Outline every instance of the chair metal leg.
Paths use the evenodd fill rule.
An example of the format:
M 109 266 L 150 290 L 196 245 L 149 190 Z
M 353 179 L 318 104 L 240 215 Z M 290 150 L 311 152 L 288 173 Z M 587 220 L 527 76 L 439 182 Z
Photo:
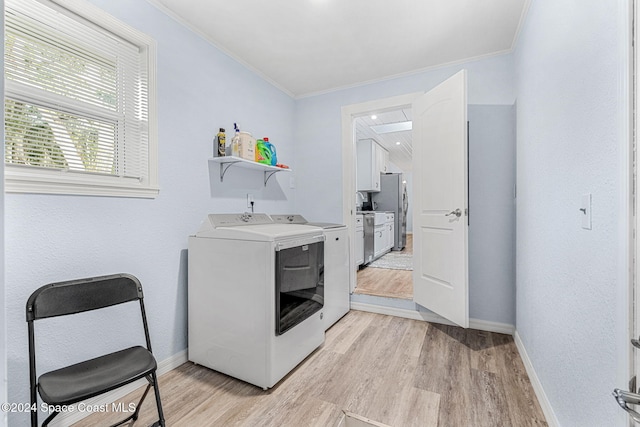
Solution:
M 38 427 L 38 421 L 37 402 L 36 405 L 36 410 L 31 411 L 30 420 L 31 418 L 31 427 Z M 31 406 L 33 407 L 33 399 L 32 402 Z
M 151 373 L 152 378 L 152 382 L 154 389 L 156 404 L 159 418 L 158 422 L 158 426 L 165 427 L 165 422 L 162 407 L 159 389 L 159 385 L 157 379 L 156 373 L 155 371 Z
M 149 383 L 146 388 L 135 409 L 134 413 L 123 420 L 118 422 L 118 423 L 112 425 L 111 427 L 116 427 L 122 425 L 127 422 L 131 420 L 135 423 L 135 422 L 138 418 L 140 409 L 143 402 L 146 397 L 151 386 Z
M 59 414 L 59 412 L 55 411 L 54 411 L 46 418 L 42 425 L 42 427 L 47 427 L 49 423 L 53 420 L 53 418 Z
M 137 405 L 134 413 L 125 419 L 111 426 L 112 427 L 116 427 L 122 425 L 127 422 L 131 420 L 135 423 L 138 418 L 140 409 L 151 387 L 155 388 L 154 389 L 155 398 L 158 412 L 159 420 L 155 422 L 152 426 L 165 427 L 165 422 L 162 409 L 157 380 L 156 373 L 154 372 L 146 377 L 146 378 L 149 383 L 145 389 L 145 390 Z

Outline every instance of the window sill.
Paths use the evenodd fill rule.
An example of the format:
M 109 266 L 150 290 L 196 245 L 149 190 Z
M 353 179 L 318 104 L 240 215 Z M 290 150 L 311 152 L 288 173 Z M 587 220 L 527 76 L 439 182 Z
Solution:
M 136 179 L 94 175 L 82 174 L 56 170 L 40 170 L 36 172 L 5 164 L 5 176 L 4 187 L 6 193 L 48 194 L 117 197 L 148 198 L 155 198 L 159 193 L 159 188 L 154 185 L 146 185 Z

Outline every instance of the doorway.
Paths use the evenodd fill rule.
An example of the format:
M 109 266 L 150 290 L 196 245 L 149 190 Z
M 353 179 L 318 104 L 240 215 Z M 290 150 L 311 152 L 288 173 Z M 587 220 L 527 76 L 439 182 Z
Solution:
M 357 139 L 356 124 L 358 118 L 398 111 L 411 108 L 413 101 L 423 94 L 419 92 L 400 96 L 376 100 L 364 103 L 346 106 L 342 108 L 343 171 L 344 182 L 343 193 L 343 219 L 345 223 L 351 225 L 349 229 L 350 241 L 355 242 L 356 237 L 355 226 L 357 208 L 356 191 L 356 143 Z M 350 273 L 350 289 L 353 294 L 358 284 L 357 265 Z M 351 245 L 351 259 L 355 261 L 355 245 Z M 407 240 L 406 246 L 412 248 Z M 411 270 L 407 276 L 411 277 Z M 392 275 L 393 271 L 386 274 Z M 376 283 L 382 281 L 378 279 Z
M 371 158 L 360 152 L 352 166 L 358 170 L 356 182 L 356 213 L 381 212 L 394 215 L 391 223 L 387 222 L 379 228 L 385 232 L 385 239 L 387 243 L 382 250 L 376 249 L 373 258 L 364 259 L 357 271 L 357 282 L 354 293 L 381 297 L 413 300 L 413 249 L 411 204 L 410 197 L 412 190 L 412 107 L 363 115 L 355 118 L 353 122 L 355 137 L 356 151 L 369 149 L 374 143 L 378 154 L 380 173 L 380 191 L 370 191 L 370 181 L 362 182 L 362 170 L 371 168 Z M 363 166 L 359 163 L 369 163 Z

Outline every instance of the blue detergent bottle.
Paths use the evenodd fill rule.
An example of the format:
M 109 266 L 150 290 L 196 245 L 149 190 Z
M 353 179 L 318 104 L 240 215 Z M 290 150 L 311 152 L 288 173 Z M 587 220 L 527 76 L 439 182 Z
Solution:
M 256 161 L 262 164 L 271 165 L 271 151 L 268 146 L 268 142 L 266 142 L 262 139 L 258 139 L 256 145 Z
M 263 140 L 266 147 L 270 152 L 270 161 L 271 159 L 270 165 L 275 166 L 277 163 L 277 156 L 275 146 L 269 142 L 269 138 L 264 136 Z

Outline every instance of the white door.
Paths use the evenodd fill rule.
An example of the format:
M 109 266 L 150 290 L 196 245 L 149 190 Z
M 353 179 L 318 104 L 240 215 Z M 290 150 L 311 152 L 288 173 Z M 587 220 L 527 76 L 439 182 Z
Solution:
M 414 288 L 414 301 L 441 316 L 465 328 L 469 327 L 468 280 L 467 162 L 467 115 L 466 70 L 462 70 L 415 101 L 413 105 L 413 177 L 414 270 L 413 274 Z

